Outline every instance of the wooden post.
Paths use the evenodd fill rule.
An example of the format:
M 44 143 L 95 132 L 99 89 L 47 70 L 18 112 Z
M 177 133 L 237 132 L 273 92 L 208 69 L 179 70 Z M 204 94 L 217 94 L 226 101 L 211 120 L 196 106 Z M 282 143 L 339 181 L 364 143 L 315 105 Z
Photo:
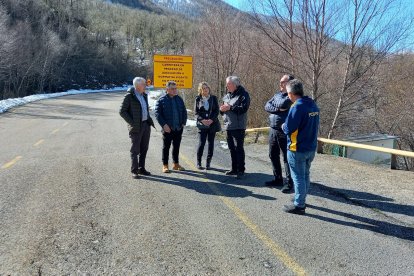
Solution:
M 397 156 L 393 154 L 391 156 L 391 169 L 393 170 L 397 170 Z
M 397 155 L 393 154 L 391 154 L 391 168 L 392 170 L 396 170 L 397 168 Z M 393 145 L 393 149 L 396 149 L 396 141 L 394 138 Z
M 324 144 L 323 142 L 318 140 L 317 145 L 317 153 L 322 154 L 323 154 L 323 144 Z
M 260 132 L 258 132 L 260 131 L 256 132 L 255 143 L 259 142 L 258 141 Z

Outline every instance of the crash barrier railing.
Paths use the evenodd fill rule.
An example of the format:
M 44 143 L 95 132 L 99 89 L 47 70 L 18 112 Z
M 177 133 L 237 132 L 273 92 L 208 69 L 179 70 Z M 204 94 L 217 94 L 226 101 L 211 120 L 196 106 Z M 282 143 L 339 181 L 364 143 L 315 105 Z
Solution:
M 402 156 L 412 158 L 414 158 L 414 152 L 400 150 L 368 145 L 351 142 L 331 139 L 323 138 L 318 137 L 318 153 L 322 153 L 322 148 L 323 144 L 331 144 L 349 147 L 362 149 L 376 151 L 391 154 L 391 168 L 396 170 L 396 156 Z M 270 129 L 269 127 L 263 127 L 257 128 L 246 129 L 246 132 L 259 132 L 264 131 Z

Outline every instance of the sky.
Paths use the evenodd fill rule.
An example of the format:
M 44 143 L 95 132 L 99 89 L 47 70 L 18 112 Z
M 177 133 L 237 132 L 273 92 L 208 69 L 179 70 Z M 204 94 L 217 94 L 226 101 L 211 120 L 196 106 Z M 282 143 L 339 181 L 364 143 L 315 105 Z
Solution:
M 412 20 L 413 24 L 411 26 L 410 31 L 407 32 L 407 37 L 401 45 L 399 49 L 410 49 L 412 52 L 414 49 L 414 0 L 395 0 L 394 4 L 397 5 L 403 14 L 397 14 L 402 16 L 407 19 L 406 22 Z M 252 0 L 222 0 L 225 2 L 241 10 L 246 11 L 250 10 L 249 8 L 250 4 L 248 3 Z M 257 2 L 262 2 L 262 0 L 253 0 Z M 337 39 L 341 40 L 340 38 Z M 395 15 L 395 13 L 392 14 Z
M 241 10 L 246 10 L 246 8 L 244 4 L 242 4 L 246 1 L 244 0 L 222 0 L 225 2 Z
M 225 2 L 239 9 L 246 11 L 248 8 L 248 1 L 250 0 L 222 0 Z M 396 2 L 398 2 L 405 6 L 407 9 L 413 12 L 414 12 L 414 4 L 412 0 L 396 0 Z M 255 0 L 258 1 L 262 1 L 260 0 Z

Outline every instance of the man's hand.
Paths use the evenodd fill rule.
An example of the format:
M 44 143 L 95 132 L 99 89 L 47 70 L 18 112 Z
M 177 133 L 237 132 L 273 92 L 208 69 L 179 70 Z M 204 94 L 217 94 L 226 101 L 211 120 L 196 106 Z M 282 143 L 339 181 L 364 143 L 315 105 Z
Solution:
M 226 112 L 231 109 L 229 108 L 231 107 L 228 103 L 224 103 L 224 104 L 220 106 L 220 111 L 222 112 Z
M 169 133 L 171 132 L 171 129 L 166 123 L 163 127 L 164 132 Z

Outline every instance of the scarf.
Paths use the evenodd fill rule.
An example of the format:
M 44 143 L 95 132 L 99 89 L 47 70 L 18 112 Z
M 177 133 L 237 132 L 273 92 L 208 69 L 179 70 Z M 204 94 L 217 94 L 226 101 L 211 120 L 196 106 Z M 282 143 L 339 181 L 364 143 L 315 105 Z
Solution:
M 202 98 L 201 102 L 205 110 L 208 111 L 209 109 L 209 101 L 210 95 L 206 97 L 202 96 Z

